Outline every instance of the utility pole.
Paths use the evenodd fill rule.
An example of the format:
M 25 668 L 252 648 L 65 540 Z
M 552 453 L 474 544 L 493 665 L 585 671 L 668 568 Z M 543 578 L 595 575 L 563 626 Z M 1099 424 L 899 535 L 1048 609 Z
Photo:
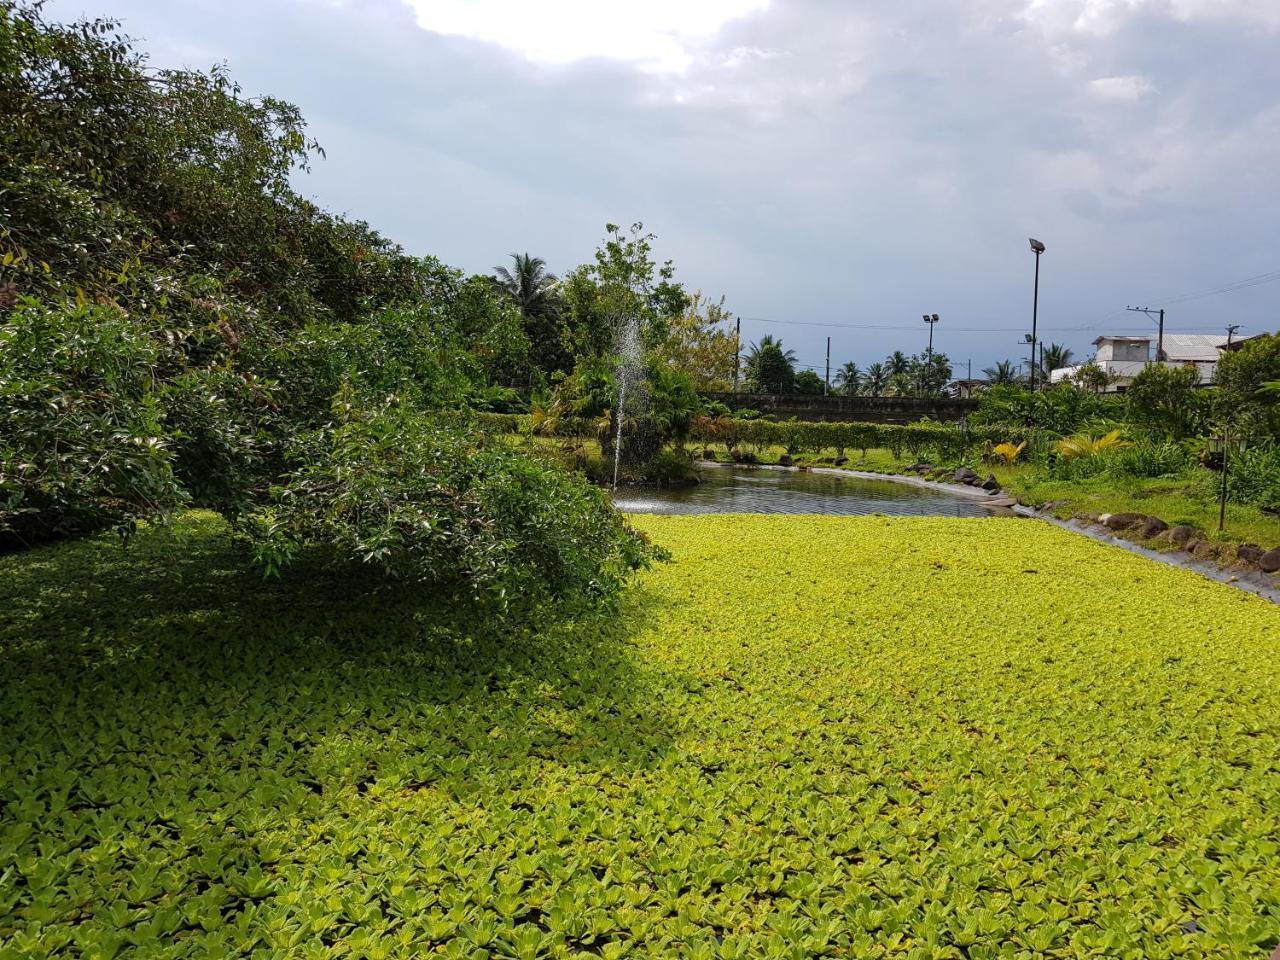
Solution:
M 1162 362 L 1165 358 L 1163 347 L 1163 336 L 1165 312 L 1164 308 L 1159 308 L 1158 311 L 1143 307 L 1135 307 L 1127 306 L 1126 310 L 1132 312 L 1139 312 L 1143 313 L 1151 319 L 1155 319 L 1158 324 L 1158 339 L 1156 355 L 1157 362 Z
M 830 385 L 830 353 L 831 339 L 829 335 L 826 339 L 826 370 L 824 382 L 824 396 L 829 395 Z
M 735 356 L 733 380 L 733 392 L 738 393 L 740 362 L 740 318 L 735 318 Z

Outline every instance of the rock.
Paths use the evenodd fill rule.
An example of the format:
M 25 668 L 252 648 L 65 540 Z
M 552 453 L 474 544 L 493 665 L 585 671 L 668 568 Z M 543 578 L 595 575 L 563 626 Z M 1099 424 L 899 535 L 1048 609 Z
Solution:
M 921 474 L 931 473 L 935 468 L 931 463 L 925 462 L 917 462 L 907 467 L 905 471 Z
M 1056 499 L 1045 502 L 1037 509 L 1041 512 L 1052 512 L 1061 507 L 1066 505 L 1071 501 L 1064 499 Z
M 785 453 L 780 455 L 778 461 L 779 465 L 787 466 L 791 465 L 793 461 L 791 455 Z
M 1175 525 L 1166 532 L 1165 536 L 1171 542 L 1179 546 L 1185 546 L 1193 539 L 1199 536 L 1200 531 L 1193 527 L 1188 525 Z
M 716 461 L 716 452 L 710 448 L 705 448 L 703 451 L 703 459 L 710 461 Z
M 1190 549 L 1191 555 L 1196 559 L 1203 560 L 1216 559 L 1219 553 L 1219 547 L 1216 545 L 1207 541 L 1202 540 L 1194 542 Z
M 1272 573 L 1280 572 L 1280 546 L 1263 554 L 1257 561 L 1257 565 L 1263 572 Z
M 989 474 L 987 479 L 981 484 L 982 489 L 990 491 L 998 491 L 1000 487 L 999 483 L 993 474 Z
M 973 470 L 967 467 L 960 467 L 955 472 L 953 476 L 954 482 L 959 483 L 967 483 L 972 480 L 977 480 L 978 476 Z
M 1148 516 L 1138 528 L 1138 534 L 1143 539 L 1152 539 L 1169 528 L 1168 524 L 1159 518 L 1152 516 Z
M 843 456 L 837 456 L 834 461 L 834 465 L 838 467 L 842 466 L 848 463 L 848 457 L 841 455 Z
M 1237 558 L 1241 561 L 1256 566 L 1266 552 L 1260 546 L 1250 543 L 1245 543 L 1237 546 L 1236 551 Z
M 1108 528 L 1114 530 L 1125 530 L 1133 528 L 1143 523 L 1149 518 L 1142 514 L 1137 513 L 1121 512 L 1123 513 L 1105 514 L 1100 516 L 1099 521 Z

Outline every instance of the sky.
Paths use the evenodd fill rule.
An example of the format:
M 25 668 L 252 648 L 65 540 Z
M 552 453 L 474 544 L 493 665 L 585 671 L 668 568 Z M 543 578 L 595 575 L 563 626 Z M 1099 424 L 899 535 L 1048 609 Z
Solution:
M 248 94 L 271 94 L 297 103 L 326 152 L 297 187 L 328 209 L 366 221 L 414 254 L 431 254 L 468 272 L 489 272 L 515 250 L 542 256 L 557 273 L 589 260 L 608 223 L 643 222 L 686 286 L 717 298 L 741 318 L 744 341 L 770 332 L 821 374 L 829 336 L 832 367 L 851 359 L 863 367 L 891 351 L 922 352 L 929 336 L 922 315 L 937 313 L 934 348 L 949 355 L 958 374 L 1028 354 L 1020 342 L 1031 327 L 1034 261 L 1027 238 L 1042 240 L 1038 333 L 1087 357 L 1096 335 L 1153 331 L 1154 324 L 1125 306 L 1166 307 L 1169 331 L 1217 333 L 1240 323 L 1239 336 L 1280 329 L 1280 0 L 539 0 L 53 0 L 52 17 L 115 16 L 150 51 L 153 67 L 226 65 Z

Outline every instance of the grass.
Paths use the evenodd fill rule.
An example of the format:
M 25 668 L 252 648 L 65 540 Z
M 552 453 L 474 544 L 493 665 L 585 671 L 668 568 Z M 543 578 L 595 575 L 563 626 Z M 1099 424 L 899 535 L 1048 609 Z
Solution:
M 616 617 L 549 619 L 536 630 L 486 626 L 444 602 L 308 570 L 275 585 L 250 574 L 216 518 L 196 513 L 167 530 L 144 530 L 125 553 L 105 539 L 0 558 L 0 956 L 539 957 L 1261 957 L 1279 941 L 1280 914 L 1280 611 L 1250 596 L 1031 521 L 797 517 L 637 518 L 676 558 L 639 578 Z

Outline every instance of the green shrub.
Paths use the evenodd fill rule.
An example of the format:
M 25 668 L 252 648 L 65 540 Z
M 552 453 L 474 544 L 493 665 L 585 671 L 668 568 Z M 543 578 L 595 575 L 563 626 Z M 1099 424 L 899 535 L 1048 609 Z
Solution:
M 0 327 L 0 544 L 14 545 L 84 534 L 111 527 L 127 531 L 141 518 L 159 516 L 185 501 L 173 468 L 174 453 L 165 435 L 163 411 L 153 371 L 162 357 L 158 340 L 115 308 L 92 305 L 47 306 L 24 298 Z
M 1154 442 L 1146 441 L 1105 454 L 1106 472 L 1111 476 L 1149 478 L 1172 476 L 1183 473 L 1193 466 L 1193 459 L 1184 446 L 1171 441 Z
M 1200 372 L 1194 367 L 1170 367 L 1163 364 L 1150 364 L 1136 376 L 1124 395 L 1128 421 L 1136 427 L 1157 437 L 1167 437 L 1177 440 L 1196 435 L 1207 426 L 1212 404 L 1212 396 L 1200 388 Z
M 1251 504 L 1270 509 L 1280 509 L 1280 444 L 1261 444 L 1249 447 L 1238 454 L 1233 454 L 1229 466 L 1228 483 L 1230 496 L 1234 501 Z
M 390 405 L 374 410 L 338 403 L 338 423 L 302 435 L 289 452 L 295 466 L 278 485 L 270 503 L 249 515 L 241 526 L 254 545 L 256 559 L 269 573 L 277 571 L 312 549 L 338 563 L 366 563 L 396 579 L 429 582 L 462 589 L 502 607 L 565 600 L 601 601 L 612 598 L 623 578 L 654 556 L 641 537 L 626 527 L 602 490 L 552 465 L 527 457 L 493 438 L 483 440 L 459 426 L 407 408 Z

